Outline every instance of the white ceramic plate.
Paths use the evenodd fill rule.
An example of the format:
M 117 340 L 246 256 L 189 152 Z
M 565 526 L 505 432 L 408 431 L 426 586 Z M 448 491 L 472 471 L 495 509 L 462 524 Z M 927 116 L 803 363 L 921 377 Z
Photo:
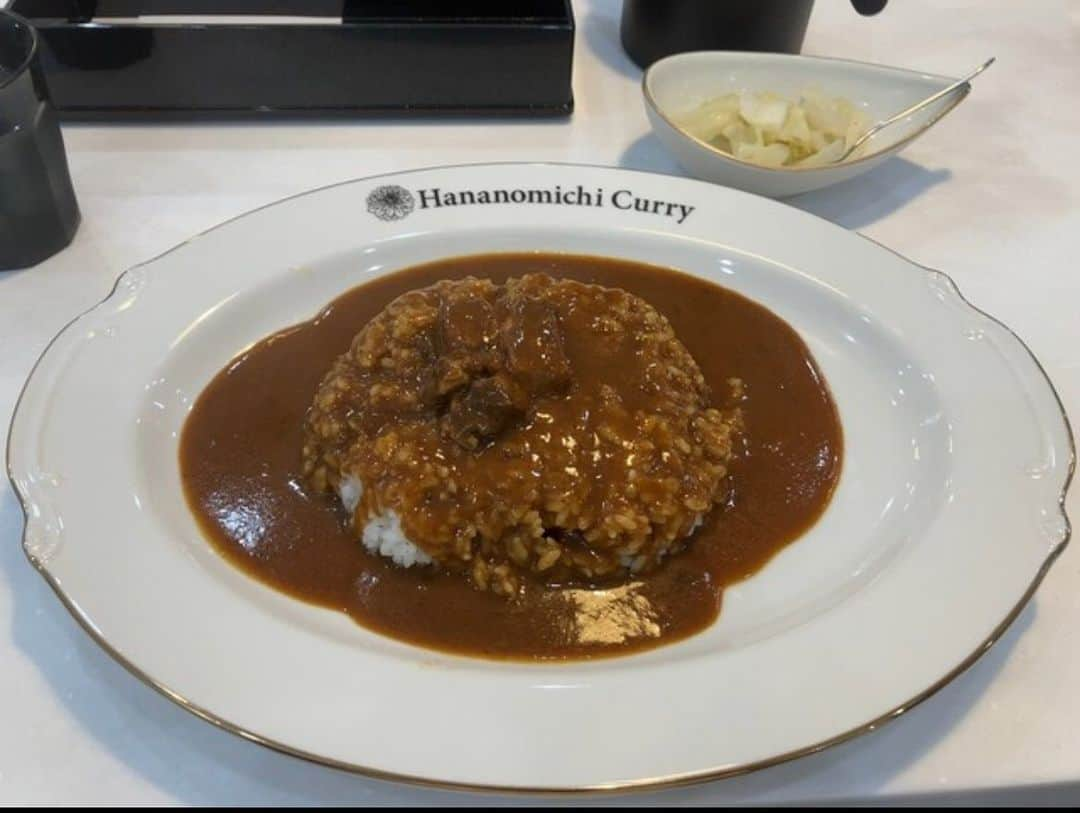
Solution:
M 934 103 L 874 135 L 855 155 L 840 163 L 818 168 L 785 167 L 769 168 L 742 161 L 687 133 L 674 123 L 679 115 L 693 109 L 708 99 L 738 91 L 772 91 L 793 99 L 810 86 L 831 96 L 842 96 L 864 111 L 872 123 L 883 120 L 951 85 L 956 79 L 855 61 L 785 54 L 706 51 L 672 55 L 653 63 L 643 75 L 642 88 L 648 117 L 657 136 L 687 171 L 698 178 L 772 197 L 785 197 L 829 186 L 870 171 L 919 137 L 967 97 L 972 85 L 966 83 Z
M 245 737 L 300 756 L 378 776 L 459 786 L 546 790 L 626 787 L 691 781 L 749 770 L 804 754 L 877 726 L 932 693 L 977 658 L 1017 614 L 1069 537 L 1062 502 L 1073 462 L 1072 441 L 1059 400 L 1034 358 L 1008 329 L 966 303 L 945 275 L 915 265 L 868 240 L 792 208 L 731 190 L 659 175 L 580 166 L 511 164 L 431 169 L 351 182 L 292 198 L 228 222 L 123 275 L 109 299 L 65 328 L 38 362 L 18 405 L 10 435 L 8 468 L 26 510 L 25 552 L 92 636 L 134 673 L 191 711 Z M 180 494 L 176 438 L 194 398 L 226 361 L 272 331 L 308 318 L 339 293 L 378 274 L 438 257 L 509 250 L 565 251 L 627 258 L 684 269 L 764 303 L 798 329 L 814 353 L 838 403 L 846 439 L 842 479 L 824 518 L 757 575 L 727 592 L 719 622 L 690 640 L 635 656 L 589 663 L 515 665 L 443 655 L 372 634 L 340 614 L 303 604 L 250 579 L 215 554 L 200 534 Z M 485 191 L 506 190 L 507 204 L 461 203 Z M 534 202 L 557 190 L 563 203 Z

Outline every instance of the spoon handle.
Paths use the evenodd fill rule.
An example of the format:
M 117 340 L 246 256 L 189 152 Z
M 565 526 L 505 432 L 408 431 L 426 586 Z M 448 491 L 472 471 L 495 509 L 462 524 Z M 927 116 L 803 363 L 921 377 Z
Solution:
M 934 94 L 886 119 L 879 122 L 870 128 L 861 136 L 834 162 L 839 163 L 847 158 L 859 147 L 882 130 L 892 124 L 905 118 L 946 96 L 969 82 L 995 62 L 996 56 L 991 58 L 967 75 Z

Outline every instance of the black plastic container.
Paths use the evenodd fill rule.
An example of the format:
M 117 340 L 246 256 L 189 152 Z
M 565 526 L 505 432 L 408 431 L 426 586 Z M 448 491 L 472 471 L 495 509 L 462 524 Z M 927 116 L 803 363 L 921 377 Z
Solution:
M 33 266 L 67 246 L 73 238 L 81 220 L 68 169 L 63 140 L 40 68 L 38 42 L 33 29 L 26 21 L 0 8 L 0 272 Z
M 644 68 L 661 58 L 676 53 L 705 50 L 758 51 L 789 53 L 800 53 L 815 0 L 623 0 L 621 35 L 623 47 L 636 64 Z M 878 12 L 886 5 L 886 0 L 851 0 L 858 13 L 869 16 Z
M 42 59 L 57 110 L 66 119 L 176 118 L 274 116 L 343 116 L 395 114 L 567 115 L 573 110 L 571 79 L 574 25 L 569 0 L 445 0 L 264 0 L 260 2 L 184 0 L 15 0 L 12 8 L 35 23 L 42 40 Z M 162 20 L 159 15 L 200 16 L 224 22 Z

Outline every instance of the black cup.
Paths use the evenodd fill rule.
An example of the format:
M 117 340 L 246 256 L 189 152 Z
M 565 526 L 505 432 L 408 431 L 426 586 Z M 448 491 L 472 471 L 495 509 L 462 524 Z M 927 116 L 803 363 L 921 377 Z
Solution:
M 67 246 L 77 230 L 80 216 L 69 174 L 62 136 L 54 111 L 50 103 L 38 57 L 38 37 L 32 26 L 18 15 L 0 9 L 0 271 L 29 267 L 38 263 Z
M 640 67 L 645 68 L 659 59 L 675 53 L 704 50 L 757 51 L 788 53 L 800 53 L 814 0 L 624 0 L 621 27 L 621 37 L 624 49 Z M 851 0 L 859 14 L 868 15 L 876 13 L 885 6 L 887 0 Z

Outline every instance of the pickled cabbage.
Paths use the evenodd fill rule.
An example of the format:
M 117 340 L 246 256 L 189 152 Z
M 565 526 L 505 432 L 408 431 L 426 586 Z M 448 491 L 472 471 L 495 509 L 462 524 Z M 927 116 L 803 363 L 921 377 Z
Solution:
M 798 100 L 792 101 L 772 92 L 748 92 L 732 93 L 709 99 L 694 109 L 676 117 L 676 123 L 695 137 L 741 160 L 768 167 L 797 166 L 810 167 L 833 163 L 868 129 L 870 122 L 866 114 L 847 99 L 827 96 L 818 89 L 803 90 Z

